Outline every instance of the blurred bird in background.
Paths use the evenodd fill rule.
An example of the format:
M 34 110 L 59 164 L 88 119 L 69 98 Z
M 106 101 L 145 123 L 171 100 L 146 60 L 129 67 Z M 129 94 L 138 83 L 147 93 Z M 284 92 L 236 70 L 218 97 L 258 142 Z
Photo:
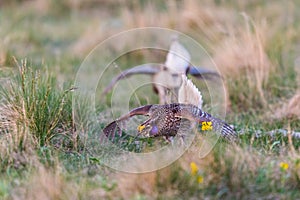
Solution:
M 176 102 L 179 87 L 180 87 L 182 82 L 181 75 L 185 75 L 189 74 L 197 78 L 207 78 L 216 77 L 220 78 L 221 76 L 215 71 L 203 68 L 195 67 L 190 64 L 191 58 L 189 53 L 184 46 L 180 44 L 177 38 L 174 38 L 171 44 L 166 60 L 165 64 L 147 64 L 141 65 L 125 70 L 115 77 L 112 80 L 108 86 L 104 90 L 103 94 L 107 94 L 114 86 L 117 82 L 125 78 L 138 74 L 149 74 L 152 78 L 153 86 L 154 90 L 159 96 L 159 103 L 162 104 L 170 103 L 168 93 L 171 90 L 175 96 L 173 98 L 173 102 Z

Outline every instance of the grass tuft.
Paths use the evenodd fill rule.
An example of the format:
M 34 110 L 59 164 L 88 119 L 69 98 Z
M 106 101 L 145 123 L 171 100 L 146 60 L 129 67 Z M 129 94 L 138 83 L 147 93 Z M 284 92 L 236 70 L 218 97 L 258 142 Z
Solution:
M 49 75 L 43 76 L 39 72 L 35 72 L 30 68 L 28 68 L 26 60 L 23 60 L 21 66 L 16 62 L 19 72 L 13 79 L 11 79 L 7 87 L 1 86 L 0 91 L 2 98 L 0 108 L 1 112 L 0 127 L 0 131 L 1 142 L 8 141 L 1 149 L 3 153 L 8 145 L 7 155 L 0 158 L 11 160 L 14 158 L 8 158 L 11 152 L 16 152 L 18 155 L 18 160 L 22 160 L 22 152 L 27 152 L 27 149 L 41 149 L 48 146 L 73 148 L 74 138 L 72 138 L 72 123 L 71 100 L 70 89 L 61 91 L 57 89 L 55 79 L 50 77 Z

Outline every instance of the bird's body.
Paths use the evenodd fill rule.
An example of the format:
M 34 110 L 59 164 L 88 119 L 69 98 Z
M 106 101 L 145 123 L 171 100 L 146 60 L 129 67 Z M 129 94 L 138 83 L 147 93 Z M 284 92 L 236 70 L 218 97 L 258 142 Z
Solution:
M 163 106 L 161 105 L 153 105 L 150 110 L 149 112 L 149 116 L 151 120 L 144 122 L 139 126 L 146 127 L 139 131 L 141 135 L 149 137 L 155 137 L 160 136 L 171 137 L 177 135 L 178 131 L 179 130 L 181 125 L 181 121 L 182 121 L 180 117 L 178 117 L 178 113 L 180 112 L 180 108 L 179 104 L 167 104 Z M 151 128 L 152 129 L 148 130 L 147 129 L 151 127 Z
M 215 132 L 219 132 L 221 136 L 222 136 L 230 140 L 234 139 L 237 135 L 235 131 L 227 124 L 223 121 L 210 115 L 194 105 L 189 104 L 173 103 L 174 104 L 157 105 L 159 104 L 152 105 L 148 105 L 136 108 L 132 110 L 127 114 L 106 126 L 103 131 L 106 136 L 112 139 L 116 131 L 121 134 L 121 129 L 120 125 L 126 120 L 136 115 L 145 115 L 150 117 L 138 127 L 139 135 L 146 137 L 152 137 L 165 136 L 166 138 L 178 135 L 183 137 L 186 134 L 196 126 L 200 125 L 204 122 L 208 122 L 211 123 L 211 127 Z

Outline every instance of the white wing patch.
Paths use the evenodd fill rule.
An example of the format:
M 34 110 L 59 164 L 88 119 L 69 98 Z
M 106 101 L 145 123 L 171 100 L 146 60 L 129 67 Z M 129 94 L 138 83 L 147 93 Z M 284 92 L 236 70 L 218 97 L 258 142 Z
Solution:
M 185 73 L 190 63 L 191 57 L 189 53 L 186 48 L 177 41 L 177 39 L 175 39 L 172 43 L 170 47 L 169 52 L 167 55 L 167 59 L 166 60 L 165 65 L 172 73 L 172 71 L 177 73 Z
M 196 106 L 202 109 L 202 106 L 203 102 L 201 93 L 198 89 L 192 82 L 192 81 L 187 78 L 186 75 L 182 75 L 182 84 L 180 88 L 179 87 L 178 98 L 178 102 L 180 103 L 191 104 Z

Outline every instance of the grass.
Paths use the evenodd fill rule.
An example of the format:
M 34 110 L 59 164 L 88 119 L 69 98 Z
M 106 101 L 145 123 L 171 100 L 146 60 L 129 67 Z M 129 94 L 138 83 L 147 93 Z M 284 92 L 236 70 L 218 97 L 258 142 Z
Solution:
M 25 127 L 27 127 L 31 135 L 37 140 L 40 147 L 43 147 L 49 144 L 51 139 L 61 132 L 69 132 L 71 124 L 67 124 L 72 122 L 70 102 L 71 102 L 71 95 L 67 94 L 73 89 L 71 88 L 61 92 L 54 89 L 55 85 L 55 80 L 50 76 L 43 76 L 38 72 L 33 72 L 27 65 L 25 59 L 20 66 L 17 62 L 19 73 L 10 83 L 7 89 L 2 88 L 3 105 L 5 105 L 7 110 L 4 113 L 14 113 L 13 118 L 8 116 L 5 122 L 12 123 L 11 127 L 22 122 Z M 59 128 L 63 130 L 58 131 Z
M 231 1 L 204 1 L 200 4 L 195 1 L 153 2 L 68 1 L 37 1 L 3 1 L 0 10 L 1 35 L 0 67 L 0 199 L 206 199 L 295 199 L 300 198 L 300 166 L 299 139 L 281 136 L 280 132 L 271 137 L 268 132 L 272 130 L 285 129 L 289 132 L 300 131 L 299 84 L 300 75 L 297 69 L 297 48 L 300 17 L 296 11 L 299 5 L 292 1 L 283 6 L 281 1 L 274 1 L 272 5 L 257 1 L 239 3 Z M 239 136 L 239 144 L 233 145 L 221 139 L 205 158 L 199 159 L 198 152 L 203 138 L 197 136 L 192 145 L 182 157 L 171 165 L 157 171 L 141 174 L 131 174 L 115 171 L 105 166 L 103 158 L 93 154 L 90 144 L 98 144 L 98 134 L 105 125 L 113 119 L 108 100 L 112 97 L 99 98 L 101 102 L 96 109 L 99 114 L 96 119 L 90 116 L 91 111 L 87 100 L 77 96 L 73 83 L 77 71 L 85 57 L 93 47 L 111 35 L 130 28 L 144 26 L 159 26 L 182 31 L 201 43 L 211 55 L 224 77 L 230 103 L 226 120 L 245 133 Z M 117 61 L 124 69 L 149 59 L 160 60 L 164 57 L 158 53 L 151 55 L 141 51 L 123 56 Z M 158 100 L 147 87 L 147 96 L 139 99 L 144 103 Z M 140 151 L 131 140 L 123 146 L 134 151 Z M 162 141 L 146 140 L 149 150 Z M 72 97 L 77 99 L 78 104 L 72 110 Z M 189 163 L 195 163 L 197 170 L 193 173 Z M 142 87 L 136 95 L 143 97 L 145 92 Z M 142 162 L 131 164 L 144 168 L 146 164 Z M 120 48 L 119 44 L 113 44 L 112 52 Z M 129 101 L 136 105 L 134 96 Z M 94 137 L 93 141 L 87 140 L 87 136 Z M 99 148 L 99 152 L 106 153 L 104 149 Z M 203 60 L 200 64 L 210 63 Z M 254 137 L 258 132 L 261 137 Z

